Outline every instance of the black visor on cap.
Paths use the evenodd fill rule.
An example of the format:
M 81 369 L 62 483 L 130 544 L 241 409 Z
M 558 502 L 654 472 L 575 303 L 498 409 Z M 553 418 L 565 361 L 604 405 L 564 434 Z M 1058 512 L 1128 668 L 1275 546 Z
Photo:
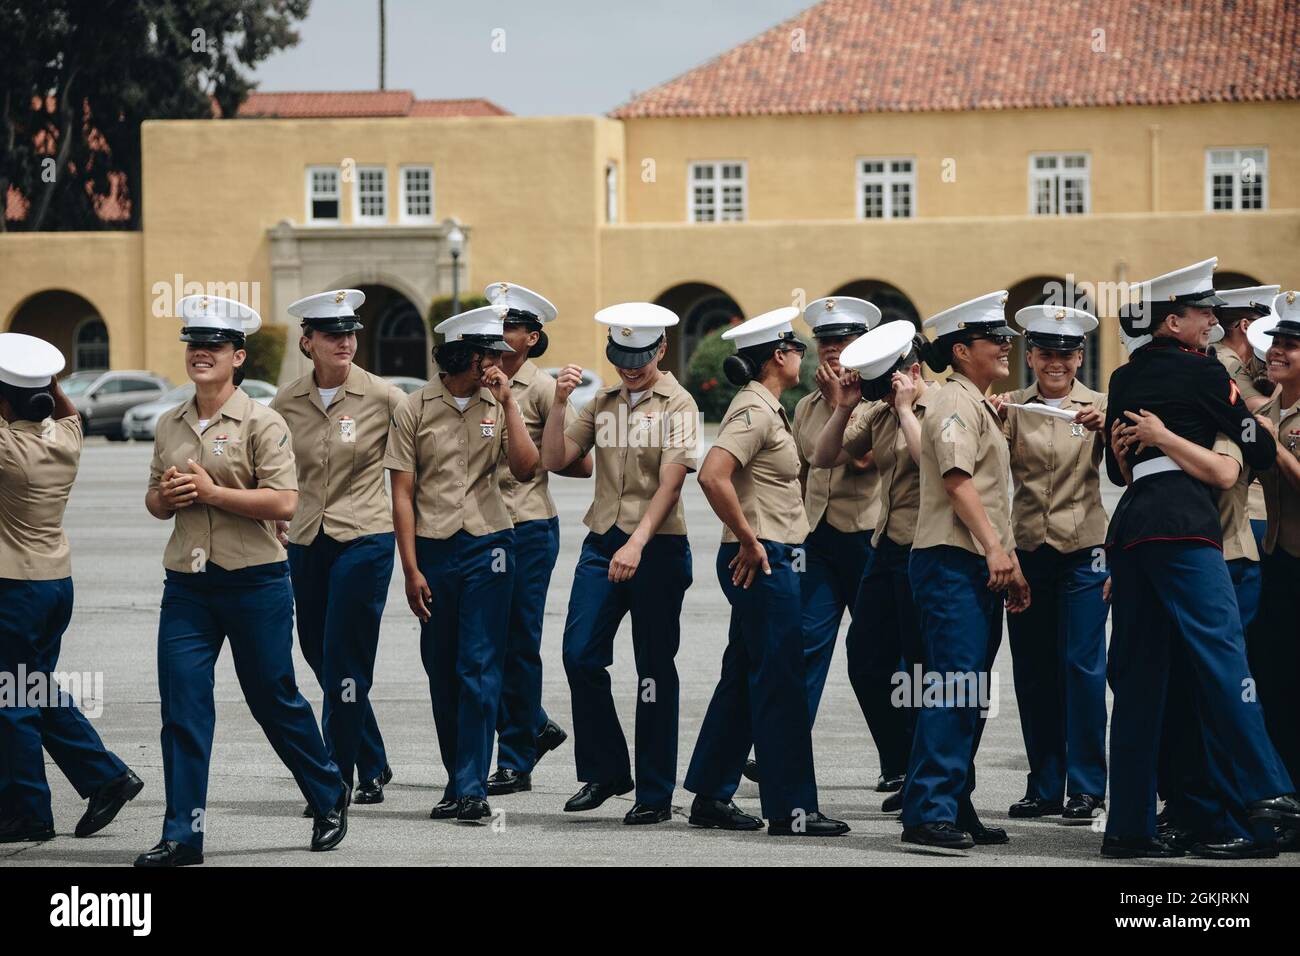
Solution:
M 838 337 L 861 334 L 867 332 L 867 325 L 859 323 L 839 323 L 837 324 L 825 324 L 817 326 L 813 331 L 813 336 L 817 338 Z
M 500 352 L 513 352 L 514 350 L 500 337 L 487 334 L 463 334 L 459 340 L 469 345 Z
M 528 326 L 531 331 L 541 331 L 542 323 L 536 314 L 529 311 L 510 307 L 503 318 L 503 324 L 516 324 Z
M 1025 339 L 1030 345 L 1046 350 L 1068 352 L 1076 351 L 1084 347 L 1085 338 L 1081 336 L 1036 332 L 1025 332 Z
M 1020 337 L 1020 333 L 1006 324 L 1005 320 L 1001 322 L 975 323 L 966 323 L 964 328 L 957 331 L 956 336 L 965 333 L 974 333 L 986 335 L 1003 335 L 1013 337 Z
M 1285 319 L 1280 321 L 1270 329 L 1266 330 L 1264 334 L 1270 336 L 1283 336 L 1300 338 L 1300 322 L 1289 319 Z
M 1164 300 L 1151 300 L 1150 304 L 1163 304 L 1171 306 L 1188 306 L 1210 308 L 1228 305 L 1227 301 L 1218 295 L 1213 289 L 1183 294 Z
M 315 331 L 326 333 L 343 333 L 359 331 L 365 328 L 357 316 L 343 316 L 338 317 L 308 318 L 303 320 L 303 325 Z
M 611 364 L 621 369 L 634 369 L 643 367 L 655 359 L 663 339 L 662 334 L 652 345 L 645 348 L 633 348 L 620 345 L 611 338 L 607 340 L 606 355 Z
M 232 342 L 238 347 L 243 347 L 245 336 L 242 332 L 221 328 L 199 327 L 187 327 L 181 331 L 180 341 L 195 344 L 218 344 L 226 342 Z

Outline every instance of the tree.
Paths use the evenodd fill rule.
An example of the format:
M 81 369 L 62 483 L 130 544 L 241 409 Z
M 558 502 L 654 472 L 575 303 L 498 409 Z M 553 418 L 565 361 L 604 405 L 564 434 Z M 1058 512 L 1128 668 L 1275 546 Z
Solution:
M 253 86 L 248 69 L 299 40 L 293 26 L 306 16 L 311 0 L 0 0 L 0 147 L 0 205 L 12 185 L 30 202 L 23 226 L 29 230 L 102 228 L 93 203 L 117 188 L 129 206 L 128 228 L 139 227 L 142 206 L 140 124 L 149 119 L 233 117 Z

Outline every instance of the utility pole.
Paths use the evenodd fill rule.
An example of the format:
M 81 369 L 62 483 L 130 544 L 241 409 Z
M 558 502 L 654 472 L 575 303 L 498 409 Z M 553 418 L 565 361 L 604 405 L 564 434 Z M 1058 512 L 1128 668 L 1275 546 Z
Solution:
M 386 8 L 385 0 L 378 0 L 379 18 L 379 80 L 378 87 L 381 91 L 386 88 L 385 78 L 386 74 Z

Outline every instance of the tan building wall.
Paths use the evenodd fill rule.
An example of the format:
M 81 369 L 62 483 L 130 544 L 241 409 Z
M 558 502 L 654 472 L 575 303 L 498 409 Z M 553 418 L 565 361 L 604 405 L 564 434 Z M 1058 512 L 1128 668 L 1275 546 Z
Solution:
M 1300 179 L 1289 173 L 1300 168 L 1300 102 L 928 113 L 643 119 L 626 120 L 629 222 L 682 222 L 687 220 L 687 163 L 699 160 L 747 160 L 749 220 L 856 219 L 856 159 L 871 156 L 912 156 L 917 162 L 916 217 L 1022 216 L 1029 212 L 1028 161 L 1032 152 L 1088 152 L 1092 159 L 1092 212 L 1098 214 L 1153 211 L 1204 211 L 1205 149 L 1213 147 L 1268 147 L 1272 181 L 1268 186 L 1270 208 L 1300 208 Z M 646 160 L 654 161 L 655 182 L 644 182 L 640 173 Z M 953 160 L 954 181 L 944 181 L 944 160 Z

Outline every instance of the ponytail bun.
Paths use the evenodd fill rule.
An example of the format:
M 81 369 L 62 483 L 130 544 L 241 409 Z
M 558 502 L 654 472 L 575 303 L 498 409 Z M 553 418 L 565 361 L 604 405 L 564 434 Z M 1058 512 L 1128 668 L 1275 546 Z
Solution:
M 944 341 L 944 337 L 931 341 L 922 336 L 918 336 L 917 350 L 918 356 L 934 373 L 942 373 L 950 367 L 952 358 L 952 341 Z
M 22 417 L 29 421 L 40 422 L 52 416 L 55 409 L 55 401 L 49 391 L 39 390 L 28 395 L 19 412 Z
M 546 332 L 544 330 L 538 329 L 538 341 L 528 350 L 528 358 L 537 358 L 541 356 L 546 352 L 549 342 Z
M 723 363 L 723 371 L 725 376 L 730 383 L 738 387 L 742 387 L 754 379 L 758 372 L 758 367 L 746 356 L 737 353 L 726 357 Z

